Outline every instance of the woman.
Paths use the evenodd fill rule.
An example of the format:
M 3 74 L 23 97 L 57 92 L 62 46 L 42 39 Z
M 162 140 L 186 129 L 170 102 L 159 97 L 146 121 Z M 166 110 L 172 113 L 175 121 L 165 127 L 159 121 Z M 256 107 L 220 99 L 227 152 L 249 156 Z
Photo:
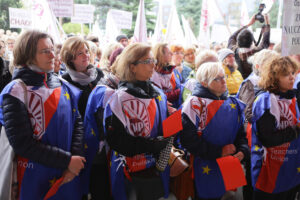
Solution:
M 195 69 L 195 49 L 192 47 L 186 47 L 184 50 L 184 60 L 183 65 L 187 70 L 188 68 L 187 72 Z
M 181 91 L 182 87 L 180 83 L 181 83 L 181 76 L 179 72 L 175 69 L 175 66 L 171 65 L 170 64 L 172 57 L 172 53 L 167 45 L 167 44 L 162 43 L 156 45 L 153 50 L 154 57 L 157 61 L 157 63 L 155 67 L 155 70 L 151 78 L 151 81 L 157 86 L 161 89 L 163 90 L 167 97 L 167 99 L 172 105 L 172 107 L 177 108 L 181 105 L 182 100 L 181 99 Z
M 183 105 L 182 112 L 182 119 L 183 129 L 180 138 L 182 145 L 195 157 L 193 162 L 196 193 L 195 192 L 196 199 L 221 199 L 225 192 L 224 184 L 218 166 L 215 159 L 224 156 L 232 155 L 242 161 L 249 153 L 243 125 L 243 114 L 244 104 L 234 97 L 228 97 L 224 95 L 226 89 L 225 74 L 221 65 L 217 63 L 205 63 L 197 70 L 196 78 L 198 82 L 192 94 Z
M 82 91 L 79 101 L 79 111 L 81 116 L 85 116 L 85 111 L 88 98 L 92 90 L 103 76 L 103 74 L 101 70 L 90 64 L 90 49 L 89 45 L 87 41 L 80 37 L 71 37 L 64 42 L 61 52 L 61 60 L 65 63 L 67 68 L 67 73 L 61 76 L 70 83 L 78 88 Z
M 185 81 L 188 76 L 190 72 L 191 71 L 189 67 L 183 66 L 182 62 L 183 60 L 184 54 L 184 50 L 182 46 L 180 45 L 173 45 L 170 48 L 171 53 L 172 51 L 172 64 L 176 66 L 176 68 L 175 69 L 180 73 L 182 78 L 181 83 L 185 82 Z
M 253 105 L 253 115 L 251 159 L 251 168 L 254 191 L 254 200 L 267 199 L 290 200 L 295 199 L 296 194 L 299 190 L 300 183 L 299 174 L 299 166 L 300 160 L 299 151 L 300 141 L 299 134 L 300 130 L 298 121 L 299 117 L 295 95 L 293 90 L 293 86 L 295 79 L 295 75 L 299 67 L 290 57 L 281 57 L 268 62 L 262 71 L 260 80 L 258 84 L 264 91 L 258 95 Z
M 155 60 L 151 51 L 151 47 L 147 45 L 139 43 L 135 43 L 126 47 L 117 60 L 116 74 L 120 79 L 119 87 L 112 96 L 105 109 L 105 124 L 106 138 L 109 145 L 112 150 L 111 155 L 111 165 L 110 170 L 112 193 L 114 199 L 130 199 L 134 194 L 138 200 L 153 200 L 163 196 L 163 188 L 165 188 L 165 196 L 168 196 L 168 170 L 161 172 L 161 178 L 158 177 L 158 173 L 155 168 L 155 159 L 163 148 L 164 149 L 169 141 L 169 139 L 158 139 L 162 134 L 161 122 L 167 117 L 167 103 L 165 95 L 149 81 L 155 67 Z
M 228 91 L 230 95 L 234 95 L 237 93 L 240 86 L 243 81 L 243 78 L 241 74 L 237 69 L 237 66 L 235 62 L 234 52 L 232 50 L 228 49 L 222 49 L 218 51 L 219 57 L 219 61 L 222 62 L 222 65 L 224 69 L 226 77 L 226 80 Z
M 17 168 L 19 199 L 43 199 L 48 191 L 58 178 L 63 178 L 62 185 L 57 193 L 52 199 L 80 199 L 81 195 L 80 185 L 78 179 L 74 179 L 79 173 L 84 166 L 85 159 L 81 156 L 83 153 L 82 143 L 83 129 L 82 121 L 77 109 L 77 103 L 79 96 L 79 91 L 75 88 L 68 84 L 59 80 L 52 72 L 54 67 L 54 53 L 53 40 L 48 34 L 37 31 L 25 31 L 18 39 L 13 52 L 14 56 L 13 64 L 16 66 L 12 82 L 5 87 L 1 94 L 0 100 L 1 106 L 1 122 L 5 127 L 9 142 L 17 156 Z

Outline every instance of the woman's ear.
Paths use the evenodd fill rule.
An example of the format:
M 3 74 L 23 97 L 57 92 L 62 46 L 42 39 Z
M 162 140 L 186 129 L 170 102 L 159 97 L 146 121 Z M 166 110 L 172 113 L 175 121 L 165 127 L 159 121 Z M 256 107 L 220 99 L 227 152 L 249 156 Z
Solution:
M 208 83 L 206 82 L 201 82 L 201 85 L 207 88 L 208 87 Z
M 129 68 L 130 66 L 130 71 L 134 73 L 136 72 L 136 68 L 134 64 L 130 64 Z

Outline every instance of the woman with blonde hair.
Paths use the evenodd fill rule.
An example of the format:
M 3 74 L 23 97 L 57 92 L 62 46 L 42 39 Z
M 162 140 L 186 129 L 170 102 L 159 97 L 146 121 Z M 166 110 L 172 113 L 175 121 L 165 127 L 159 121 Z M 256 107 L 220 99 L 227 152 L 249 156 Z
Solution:
M 194 168 L 195 200 L 217 199 L 221 199 L 226 192 L 220 170 L 216 162 L 216 158 L 232 155 L 241 161 L 245 158 L 249 156 L 249 151 L 243 125 L 244 120 L 244 116 L 243 112 L 245 105 L 240 101 L 234 97 L 228 97 L 225 95 L 226 89 L 225 72 L 220 63 L 213 62 L 209 62 L 201 65 L 197 72 L 196 76 L 197 84 L 191 96 L 186 100 L 182 106 L 182 121 L 183 129 L 180 135 L 180 139 L 182 146 L 188 150 L 194 157 L 193 164 Z
M 114 51 L 119 48 L 123 48 L 123 46 L 119 43 L 112 43 L 105 47 L 105 48 L 102 53 L 100 61 L 100 68 L 104 73 L 105 74 L 110 72 L 110 68 L 111 64 L 109 59 L 113 51 Z
M 117 59 L 116 74 L 120 79 L 119 87 L 111 97 L 105 109 L 104 114 L 106 138 L 109 145 L 112 150 L 110 172 L 112 192 L 114 200 L 125 199 L 131 199 L 133 194 L 139 200 L 150 200 L 158 198 L 168 194 L 168 189 L 163 187 L 168 185 L 168 171 L 162 171 L 160 179 L 155 167 L 156 163 L 156 158 L 159 154 L 161 150 L 165 148 L 170 139 L 160 139 L 157 137 L 162 136 L 162 130 L 161 123 L 167 116 L 167 102 L 166 97 L 161 90 L 154 86 L 149 80 L 154 70 L 156 61 L 153 56 L 150 46 L 140 43 L 135 43 L 126 47 L 122 53 Z
M 178 108 L 181 104 L 182 103 L 181 94 L 182 88 L 180 79 L 181 77 L 180 73 L 175 69 L 175 66 L 171 65 L 170 65 L 172 57 L 172 53 L 169 48 L 167 44 L 163 43 L 158 43 L 153 49 L 153 53 L 154 57 L 157 61 L 157 63 L 155 67 L 155 70 L 151 78 L 151 81 L 157 86 L 161 89 L 163 90 L 167 97 L 167 100 L 171 103 L 174 108 Z
M 254 189 L 254 200 L 271 199 L 290 200 L 295 199 L 296 194 L 299 190 L 300 185 L 299 172 L 299 168 L 300 158 L 299 154 L 300 140 L 299 135 L 300 131 L 298 106 L 293 87 L 295 79 L 295 73 L 298 71 L 299 67 L 295 62 L 288 57 L 282 57 L 270 61 L 266 65 L 260 75 L 260 80 L 257 85 L 264 90 L 259 93 L 253 105 L 252 130 L 251 162 L 252 182 Z

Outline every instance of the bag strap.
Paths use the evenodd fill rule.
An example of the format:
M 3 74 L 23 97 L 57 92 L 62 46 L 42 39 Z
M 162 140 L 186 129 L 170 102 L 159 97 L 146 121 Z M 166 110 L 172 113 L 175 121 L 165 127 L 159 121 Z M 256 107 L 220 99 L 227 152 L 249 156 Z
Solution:
M 27 90 L 28 92 L 27 87 L 27 86 L 23 80 L 21 79 L 16 79 L 15 81 L 20 84 L 23 89 L 24 97 L 24 103 L 27 109 L 28 107 L 28 100 L 27 95 L 28 97 Z

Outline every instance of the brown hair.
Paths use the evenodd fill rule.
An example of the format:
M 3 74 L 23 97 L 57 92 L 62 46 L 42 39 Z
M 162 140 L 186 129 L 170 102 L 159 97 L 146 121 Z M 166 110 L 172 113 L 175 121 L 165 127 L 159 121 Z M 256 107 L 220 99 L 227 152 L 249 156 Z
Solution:
M 260 76 L 261 78 L 258 84 L 258 86 L 265 90 L 273 93 L 275 92 L 279 92 L 279 76 L 288 74 L 288 70 L 291 68 L 295 73 L 298 71 L 299 67 L 297 63 L 292 59 L 289 57 L 280 57 L 282 58 L 277 58 L 269 60 L 268 60 L 266 64 L 265 64 Z
M 13 65 L 16 66 L 23 66 L 33 64 L 33 62 L 36 56 L 37 50 L 37 45 L 39 40 L 42 39 L 49 38 L 52 42 L 52 44 L 54 44 L 53 40 L 49 34 L 36 30 L 28 30 L 30 31 L 26 31 L 20 35 L 16 41 L 13 51 L 13 57 L 14 57 L 13 61 Z
M 164 62 L 165 51 L 163 50 L 168 47 L 167 43 L 159 43 L 155 45 L 153 49 L 153 53 L 154 57 L 157 61 L 157 66 L 156 64 L 155 69 L 156 71 L 169 64 L 169 63 Z
M 85 45 L 89 51 L 90 53 L 90 47 L 88 43 L 84 38 L 76 36 L 72 37 L 71 37 L 66 40 L 63 45 L 60 54 L 61 56 L 61 60 L 65 63 L 67 67 L 72 69 L 76 71 L 73 61 L 76 57 L 76 52 L 80 49 L 82 45 Z
M 116 75 L 120 78 L 121 81 L 125 81 L 132 82 L 136 80 L 134 75 L 130 68 L 131 65 L 140 59 L 148 54 L 151 50 L 151 46 L 145 44 L 139 43 L 135 43 L 126 47 L 122 53 L 120 54 L 115 62 L 117 66 L 114 66 L 114 70 L 116 71 Z
M 184 52 L 184 48 L 180 45 L 171 45 L 170 48 L 170 50 L 172 53 L 177 52 L 182 52 L 183 53 Z

